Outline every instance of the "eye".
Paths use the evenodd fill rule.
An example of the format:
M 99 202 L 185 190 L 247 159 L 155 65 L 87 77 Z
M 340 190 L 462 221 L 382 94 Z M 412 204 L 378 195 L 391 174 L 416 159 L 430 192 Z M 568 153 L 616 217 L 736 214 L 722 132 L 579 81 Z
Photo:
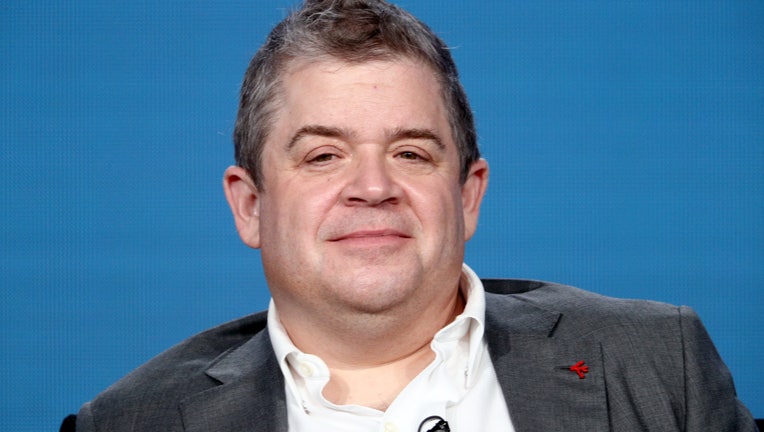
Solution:
M 395 157 L 401 160 L 408 162 L 417 162 L 417 163 L 430 161 L 431 159 L 428 153 L 423 150 L 417 149 L 401 149 L 395 153 Z
M 416 153 L 412 151 L 404 151 L 398 154 L 398 156 L 403 159 L 412 160 L 417 160 L 422 158 Z
M 311 165 L 323 165 L 332 163 L 342 158 L 342 151 L 334 146 L 328 145 L 324 145 L 316 147 L 309 151 L 303 157 L 303 163 Z
M 323 163 L 331 161 L 337 158 L 337 155 L 332 153 L 322 153 L 318 155 L 313 157 L 308 160 L 309 163 Z

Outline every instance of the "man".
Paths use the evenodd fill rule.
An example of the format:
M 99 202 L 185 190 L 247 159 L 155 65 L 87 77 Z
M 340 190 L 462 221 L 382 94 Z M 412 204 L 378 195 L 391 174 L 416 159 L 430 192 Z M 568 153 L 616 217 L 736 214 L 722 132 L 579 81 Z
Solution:
M 481 201 L 487 187 L 488 167 L 478 152 L 471 112 L 446 45 L 413 16 L 381 0 L 308 1 L 275 28 L 246 71 L 234 138 L 237 165 L 226 170 L 223 185 L 241 239 L 260 251 L 272 300 L 268 311 L 226 324 L 191 338 L 147 363 L 83 406 L 76 421 L 77 431 L 417 431 L 440 430 L 468 431 L 594 431 L 757 430 L 750 415 L 736 398 L 731 377 L 693 311 L 655 303 L 610 299 L 565 286 L 525 281 L 482 281 L 463 263 L 465 242 L 475 233 Z

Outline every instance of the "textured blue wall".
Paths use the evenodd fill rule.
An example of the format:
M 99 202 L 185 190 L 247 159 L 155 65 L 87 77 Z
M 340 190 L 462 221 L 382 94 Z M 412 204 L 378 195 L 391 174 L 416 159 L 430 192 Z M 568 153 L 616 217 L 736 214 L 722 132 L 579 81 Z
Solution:
M 240 80 L 249 58 L 291 2 L 80 1 L 76 2 L 6 0 L 0 7 L 0 161 L 0 320 L 2 324 L 0 414 L 8 431 L 56 430 L 59 420 L 119 377 L 165 348 L 204 328 L 265 307 L 268 299 L 257 254 L 239 243 L 220 187 L 222 171 L 233 161 L 230 141 Z M 482 276 L 535 278 L 564 282 L 609 295 L 654 299 L 693 306 L 699 311 L 735 377 L 741 397 L 758 417 L 764 417 L 764 329 L 761 325 L 764 298 L 764 2 L 549 2 L 406 0 L 400 3 L 426 21 L 452 46 L 477 117 L 482 148 L 493 170 L 478 234 L 468 246 L 468 261 Z

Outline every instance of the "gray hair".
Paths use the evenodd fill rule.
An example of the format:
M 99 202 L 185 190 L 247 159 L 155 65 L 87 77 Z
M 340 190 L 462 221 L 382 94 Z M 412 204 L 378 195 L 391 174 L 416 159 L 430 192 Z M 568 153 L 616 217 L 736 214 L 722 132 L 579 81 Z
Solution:
M 422 62 L 432 69 L 440 83 L 443 100 L 448 112 L 452 134 L 458 148 L 460 161 L 460 181 L 464 182 L 472 164 L 480 158 L 473 117 L 465 92 L 459 80 L 457 68 L 445 43 L 425 24 L 406 11 L 383 0 L 305 0 L 301 7 L 291 13 L 271 31 L 264 44 L 253 57 L 245 74 L 241 89 L 239 109 L 233 137 L 236 163 L 248 171 L 258 189 L 263 189 L 263 179 L 261 170 L 263 146 L 268 136 L 278 104 L 278 96 L 283 72 L 293 59 L 318 60 L 334 59 L 354 64 L 375 60 L 389 60 L 397 58 L 411 58 Z

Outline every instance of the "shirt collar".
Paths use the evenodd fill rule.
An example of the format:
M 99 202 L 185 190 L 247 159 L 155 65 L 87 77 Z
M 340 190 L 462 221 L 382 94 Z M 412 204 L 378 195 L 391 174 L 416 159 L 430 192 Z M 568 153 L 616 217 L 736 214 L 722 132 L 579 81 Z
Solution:
M 465 384 L 468 388 L 472 387 L 476 375 L 475 370 L 480 364 L 481 356 L 484 352 L 483 348 L 485 343 L 483 339 L 485 318 L 485 300 L 484 289 L 481 281 L 474 271 L 467 265 L 463 263 L 460 284 L 460 289 L 466 300 L 465 309 L 453 321 L 435 334 L 431 345 L 434 350 L 451 341 L 459 340 L 463 350 L 456 353 L 467 360 L 464 371 L 466 379 Z

